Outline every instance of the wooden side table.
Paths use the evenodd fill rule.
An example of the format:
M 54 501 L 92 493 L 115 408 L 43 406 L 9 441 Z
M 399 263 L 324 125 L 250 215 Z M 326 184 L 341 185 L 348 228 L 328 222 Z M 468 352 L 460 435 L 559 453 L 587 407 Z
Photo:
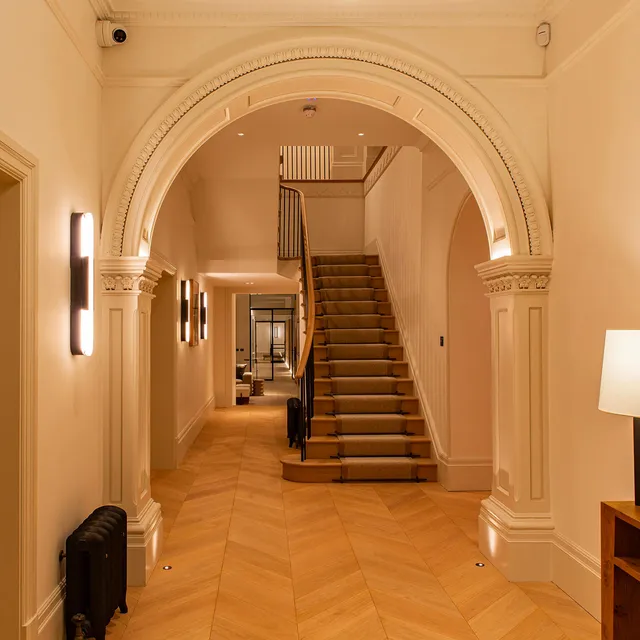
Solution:
M 640 507 L 636 507 L 633 502 L 602 502 L 601 513 L 602 587 L 602 640 L 638 640 L 640 636 Z

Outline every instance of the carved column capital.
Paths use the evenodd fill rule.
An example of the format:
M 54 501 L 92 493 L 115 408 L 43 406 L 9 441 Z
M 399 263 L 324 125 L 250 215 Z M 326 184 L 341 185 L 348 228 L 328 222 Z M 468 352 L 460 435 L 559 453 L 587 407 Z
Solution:
M 476 266 L 477 271 L 489 290 L 490 294 L 507 293 L 525 293 L 529 292 L 546 293 L 550 287 L 552 263 L 552 258 L 544 256 L 509 256 L 489 261 Z
M 157 267 L 153 260 L 146 258 L 107 258 L 102 260 L 100 264 L 102 280 L 102 292 L 107 294 L 112 293 L 143 293 L 152 295 L 162 273 L 162 269 Z

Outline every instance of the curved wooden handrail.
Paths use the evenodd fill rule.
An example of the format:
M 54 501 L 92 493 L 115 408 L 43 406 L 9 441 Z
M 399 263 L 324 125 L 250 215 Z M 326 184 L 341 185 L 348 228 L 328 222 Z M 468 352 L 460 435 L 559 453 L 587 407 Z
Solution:
M 313 268 L 310 250 L 308 231 L 307 215 L 305 197 L 302 191 L 291 187 L 282 186 L 283 189 L 297 193 L 300 197 L 301 209 L 301 220 L 303 236 L 303 248 L 301 259 L 305 263 L 306 279 L 305 303 L 307 320 L 306 321 L 306 336 L 304 345 L 295 375 L 296 380 L 300 380 L 303 378 L 305 371 L 313 346 L 316 316 L 315 311 L 315 295 L 313 283 Z

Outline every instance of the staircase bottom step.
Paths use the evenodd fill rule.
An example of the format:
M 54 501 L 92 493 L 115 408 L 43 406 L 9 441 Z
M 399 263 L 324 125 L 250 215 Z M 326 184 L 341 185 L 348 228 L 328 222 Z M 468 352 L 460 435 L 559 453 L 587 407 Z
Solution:
M 405 481 L 410 480 L 437 481 L 437 462 L 432 459 L 416 459 L 401 457 L 365 457 L 333 459 L 308 459 L 302 462 L 298 454 L 285 456 L 281 461 L 283 466 L 283 478 L 292 482 L 315 483 L 325 483 L 339 481 Z

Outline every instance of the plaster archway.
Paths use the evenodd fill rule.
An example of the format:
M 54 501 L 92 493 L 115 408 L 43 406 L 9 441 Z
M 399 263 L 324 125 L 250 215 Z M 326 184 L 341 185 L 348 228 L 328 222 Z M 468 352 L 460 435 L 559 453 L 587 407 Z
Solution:
M 177 173 L 196 150 L 218 130 L 251 111 L 281 101 L 313 95 L 353 100 L 384 109 L 407 121 L 439 144 L 455 163 L 468 182 L 481 209 L 493 258 L 508 255 L 552 255 L 552 235 L 547 206 L 537 175 L 502 117 L 486 99 L 463 79 L 434 60 L 369 41 L 343 39 L 329 43 L 308 38 L 303 46 L 282 45 L 245 54 L 241 58 L 227 60 L 190 81 L 156 111 L 135 139 L 117 175 L 108 199 L 102 235 L 102 255 L 113 257 L 124 256 L 141 257 L 149 255 L 154 222 L 163 199 Z
M 313 96 L 351 100 L 382 109 L 403 119 L 437 143 L 464 175 L 481 209 L 492 260 L 479 270 L 492 295 L 492 341 L 494 389 L 493 431 L 500 440 L 499 454 L 494 462 L 492 502 L 485 509 L 481 535 L 481 547 L 504 571 L 517 579 L 549 579 L 536 567 L 545 567 L 548 550 L 514 546 L 510 531 L 552 531 L 546 455 L 546 376 L 543 357 L 532 362 L 532 354 L 546 354 L 547 296 L 553 244 L 551 227 L 546 201 L 536 173 L 505 121 L 491 104 L 459 76 L 433 60 L 369 41 L 345 39 L 328 43 L 308 38 L 304 44 L 274 46 L 222 62 L 183 86 L 149 120 L 135 139 L 116 177 L 107 202 L 101 239 L 105 338 L 109 352 L 119 355 L 107 372 L 108 406 L 115 408 L 108 420 L 109 439 L 122 448 L 122 458 L 107 461 L 109 491 L 129 512 L 130 575 L 134 584 L 144 584 L 159 556 L 162 524 L 159 506 L 151 499 L 149 481 L 149 314 L 153 289 L 163 268 L 151 255 L 154 225 L 165 196 L 178 173 L 199 147 L 224 127 L 248 113 L 279 102 Z M 533 425 L 525 399 L 533 397 L 538 408 Z M 535 429 L 537 441 L 531 441 L 530 432 Z

